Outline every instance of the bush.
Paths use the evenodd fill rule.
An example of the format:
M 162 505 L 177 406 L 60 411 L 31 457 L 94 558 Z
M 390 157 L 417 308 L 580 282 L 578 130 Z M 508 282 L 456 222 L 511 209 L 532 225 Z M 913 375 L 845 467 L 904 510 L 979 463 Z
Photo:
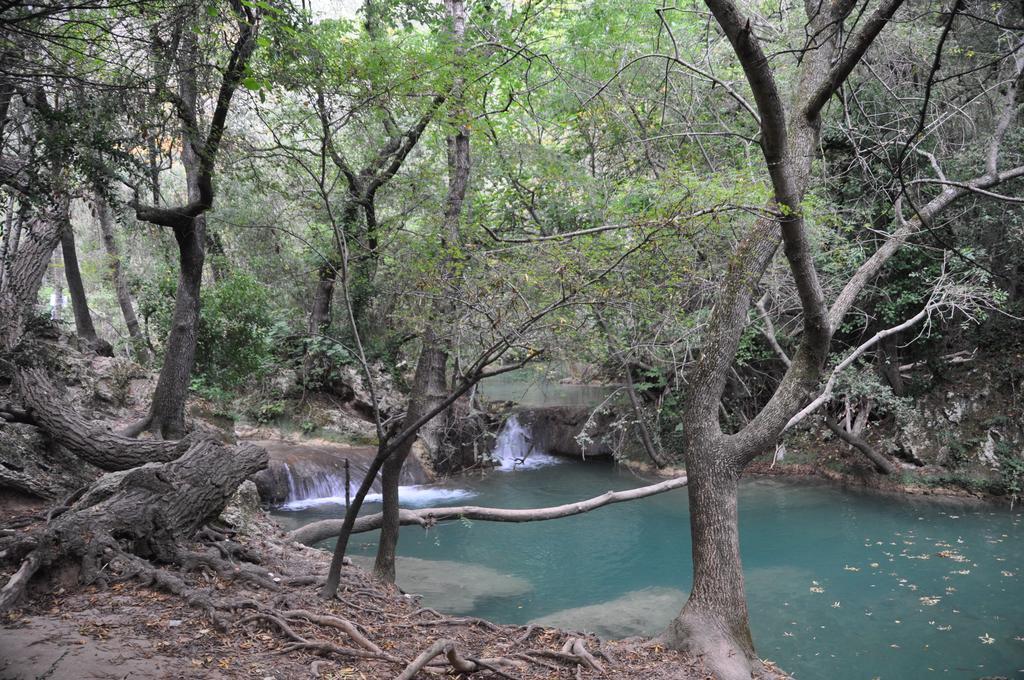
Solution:
M 253 378 L 263 376 L 270 364 L 271 344 L 268 337 L 271 323 L 268 305 L 269 296 L 267 290 L 249 274 L 234 273 L 202 289 L 197 343 L 194 386 L 206 394 L 221 396 L 223 391 L 234 389 Z M 140 300 L 140 311 L 150 331 L 162 339 L 166 338 L 170 328 L 176 289 L 176 274 L 168 270 L 144 286 Z

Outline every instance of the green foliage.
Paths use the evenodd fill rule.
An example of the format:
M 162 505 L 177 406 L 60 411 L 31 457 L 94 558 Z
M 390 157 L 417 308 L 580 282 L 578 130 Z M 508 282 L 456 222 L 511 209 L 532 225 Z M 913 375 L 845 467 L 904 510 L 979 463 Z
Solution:
M 1024 494 L 1024 459 L 1007 440 L 1002 440 L 996 444 L 994 453 L 999 464 L 1000 481 L 1004 492 L 1010 499 L 1012 505 L 1018 502 Z
M 271 360 L 269 299 L 268 290 L 250 275 L 242 272 L 232 272 L 228 277 L 202 288 L 193 389 L 216 401 L 226 401 L 229 391 L 263 375 L 269 368 Z M 144 284 L 138 308 L 146 322 L 151 334 L 161 339 L 166 338 L 170 329 L 176 289 L 176 277 L 169 269 Z

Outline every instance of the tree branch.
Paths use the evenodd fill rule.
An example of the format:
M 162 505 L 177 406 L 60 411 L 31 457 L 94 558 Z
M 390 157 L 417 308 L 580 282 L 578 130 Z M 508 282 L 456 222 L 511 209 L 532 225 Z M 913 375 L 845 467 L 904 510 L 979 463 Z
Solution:
M 686 486 L 688 480 L 685 475 L 646 486 L 617 492 L 610 491 L 588 499 L 556 506 L 539 508 L 513 509 L 473 506 L 460 506 L 429 508 L 414 510 L 404 509 L 400 511 L 400 524 L 405 525 L 416 525 L 429 528 L 439 522 L 465 519 L 472 520 L 517 523 L 552 520 L 581 514 L 613 504 L 645 498 Z M 291 531 L 288 538 L 307 545 L 313 545 L 321 541 L 338 536 L 343 520 L 334 519 L 315 522 Z M 380 528 L 383 514 L 378 513 L 358 518 L 351 533 L 367 532 Z

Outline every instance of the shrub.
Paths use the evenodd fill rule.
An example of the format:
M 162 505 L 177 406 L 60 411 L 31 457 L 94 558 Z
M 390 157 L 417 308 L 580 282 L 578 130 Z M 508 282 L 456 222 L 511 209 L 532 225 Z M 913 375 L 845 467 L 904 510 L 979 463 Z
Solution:
M 204 286 L 201 295 L 200 319 L 197 338 L 194 388 L 209 396 L 220 398 L 222 391 L 236 388 L 250 379 L 264 374 L 270 363 L 270 344 L 268 335 L 271 325 L 267 290 L 250 275 L 236 272 L 211 285 Z M 140 297 L 140 311 L 150 331 L 162 339 L 167 337 L 170 327 L 176 289 L 176 275 L 166 269 L 161 275 L 146 283 Z

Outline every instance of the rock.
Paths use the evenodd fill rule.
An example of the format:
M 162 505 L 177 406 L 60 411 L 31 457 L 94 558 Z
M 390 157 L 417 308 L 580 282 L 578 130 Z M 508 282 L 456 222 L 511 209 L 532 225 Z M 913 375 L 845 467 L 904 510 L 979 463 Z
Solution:
M 532 591 L 532 585 L 524 579 L 484 566 L 451 561 L 439 561 L 399 556 L 396 560 L 396 581 L 403 590 L 422 596 L 422 605 L 450 613 L 463 614 L 474 610 L 478 601 L 489 598 L 514 597 L 525 595 Z M 353 556 L 354 564 L 368 570 L 373 568 L 373 558 L 362 556 Z
M 989 429 L 986 433 L 986 438 L 980 447 L 978 456 L 981 463 L 992 469 L 1000 469 L 1000 463 L 995 453 L 996 445 L 996 440 L 993 436 L 993 431 Z
M 591 420 L 592 410 L 586 407 L 557 406 L 522 409 L 517 414 L 520 422 L 531 430 L 533 446 L 538 450 L 552 454 L 582 458 L 587 457 L 610 457 L 614 451 L 608 442 L 592 433 L 608 432 L 610 422 L 614 419 L 613 415 L 600 413 Z M 586 427 L 586 436 L 580 437 Z
M 256 484 L 251 480 L 246 480 L 239 487 L 221 514 L 221 519 L 237 529 L 239 533 L 246 534 L 250 533 L 258 518 L 262 516 L 260 497 Z
M 663 587 L 651 587 L 627 593 L 618 598 L 597 604 L 563 610 L 534 619 L 530 623 L 539 625 L 591 632 L 603 638 L 620 638 L 634 636 L 650 636 L 664 630 L 679 611 L 686 598 L 686 594 L 678 589 Z

